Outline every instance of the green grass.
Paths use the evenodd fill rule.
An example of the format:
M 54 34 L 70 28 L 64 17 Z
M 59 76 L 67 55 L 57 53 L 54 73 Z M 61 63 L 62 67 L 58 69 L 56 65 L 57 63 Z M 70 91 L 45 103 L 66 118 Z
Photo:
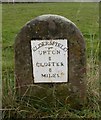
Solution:
M 2 27 L 3 25 L 2 32 L 2 46 L 3 44 L 2 53 L 2 69 L 3 91 L 3 104 L 5 109 L 3 113 L 6 117 L 16 116 L 21 117 L 21 118 L 30 116 L 31 117 L 46 117 L 57 118 L 61 117 L 68 118 L 66 117 L 75 118 L 96 118 L 100 117 L 100 114 L 98 102 L 97 102 L 99 94 L 99 66 L 98 68 L 99 62 L 98 58 L 99 48 L 99 12 L 98 3 L 36 3 L 30 4 L 3 4 L 2 11 L 2 20 L 3 18 Z M 69 107 L 71 106 L 65 105 L 51 107 L 50 108 L 44 100 L 37 100 L 37 103 L 32 98 L 32 102 L 36 103 L 36 104 L 32 105 L 28 100 L 27 102 L 23 100 L 19 102 L 16 102 L 16 96 L 12 91 L 12 90 L 14 86 L 14 45 L 15 37 L 19 31 L 24 25 L 26 22 L 42 14 L 56 14 L 61 15 L 69 19 L 75 23 L 83 34 L 86 42 L 86 46 L 87 66 L 87 91 L 89 104 L 82 108 L 82 110 L 74 110 Z

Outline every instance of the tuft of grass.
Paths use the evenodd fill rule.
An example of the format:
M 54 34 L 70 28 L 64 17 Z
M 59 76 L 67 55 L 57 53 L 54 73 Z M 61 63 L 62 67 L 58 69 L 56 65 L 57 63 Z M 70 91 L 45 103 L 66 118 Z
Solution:
M 3 117 L 6 118 L 12 118 L 16 119 L 21 118 L 35 118 L 33 119 L 40 118 L 54 118 L 52 119 L 59 118 L 91 118 L 89 119 L 96 118 L 100 118 L 100 115 L 101 111 L 100 111 L 96 96 L 97 95 L 89 93 L 88 99 L 88 103 L 81 109 L 75 109 L 71 108 L 69 104 L 63 104 L 54 106 L 50 106 L 46 103 L 48 102 L 43 100 L 45 99 L 33 98 L 27 98 L 29 99 L 24 98 L 18 99 L 14 93 L 10 92 L 9 93 L 9 99 L 8 96 L 3 97 L 4 102 Z

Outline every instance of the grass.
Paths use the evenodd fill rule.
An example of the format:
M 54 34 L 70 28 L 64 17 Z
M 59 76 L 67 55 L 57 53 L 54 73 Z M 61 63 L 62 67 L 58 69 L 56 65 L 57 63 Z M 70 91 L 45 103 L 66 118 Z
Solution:
M 98 3 L 34 3 L 28 4 L 22 3 L 24 4 L 3 4 L 2 7 L 2 20 L 3 18 L 2 25 L 2 46 L 3 44 L 2 53 L 2 70 L 3 92 L 3 105 L 4 109 L 3 111 L 3 115 L 5 118 L 14 117 L 21 117 L 19 118 L 32 117 L 36 118 L 40 117 L 47 118 L 47 117 L 54 118 L 61 118 L 59 117 L 66 118 L 91 118 L 89 119 L 95 118 L 99 118 L 101 113 L 99 109 L 98 98 L 99 100 L 99 66 L 98 68 L 99 62 L 98 56 L 99 50 L 99 8 Z M 52 107 L 48 105 L 46 101 L 38 99 L 35 102 L 35 99 L 31 98 L 27 102 L 23 99 L 19 101 L 16 101 L 16 96 L 12 90 L 14 86 L 14 40 L 16 35 L 22 27 L 27 21 L 29 21 L 37 16 L 44 14 L 56 14 L 61 15 L 69 19 L 75 23 L 83 34 L 86 42 L 86 46 L 87 66 L 87 94 L 88 104 L 84 106 L 81 110 L 72 109 L 69 105 L 63 104 L 58 106 L 58 105 Z M 29 102 L 32 101 L 31 103 Z

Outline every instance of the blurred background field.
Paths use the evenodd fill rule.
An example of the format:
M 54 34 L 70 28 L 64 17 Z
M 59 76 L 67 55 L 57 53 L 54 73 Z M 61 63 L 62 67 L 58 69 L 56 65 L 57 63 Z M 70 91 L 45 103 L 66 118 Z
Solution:
M 5 111 L 4 109 L 3 115 L 7 117 L 8 116 L 10 117 L 12 113 L 11 114 L 12 109 L 14 110 L 13 114 L 17 113 L 16 114 L 18 113 L 21 118 L 25 117 L 25 113 L 28 114 L 31 108 L 31 113 L 35 113 L 37 114 L 33 114 L 33 117 L 40 115 L 42 112 L 41 116 L 46 117 L 44 116 L 49 116 L 57 118 L 63 116 L 61 117 L 65 117 L 70 116 L 68 117 L 83 118 L 85 117 L 90 118 L 99 118 L 101 113 L 100 112 L 98 101 L 99 97 L 99 3 L 84 3 L 80 2 L 76 3 L 72 2 L 73 3 L 27 3 L 3 4 L 2 7 L 2 71 L 3 91 L 3 104 Z M 33 111 L 32 108 L 24 106 L 19 104 L 16 104 L 15 96 L 12 95 L 12 90 L 14 87 L 14 43 L 15 37 L 19 31 L 24 25 L 25 23 L 38 16 L 43 14 L 57 14 L 65 17 L 69 19 L 73 22 L 75 23 L 82 33 L 85 39 L 86 45 L 87 66 L 87 78 L 86 76 L 87 84 L 87 98 L 89 102 L 89 104 L 84 107 L 81 111 L 75 110 L 69 111 L 69 108 L 64 105 L 61 109 L 57 107 L 54 111 L 48 112 L 48 109 L 52 109 L 46 107 L 47 109 L 45 113 L 43 112 L 41 106 L 37 111 L 36 108 Z M 9 100 L 13 98 L 13 102 L 11 104 L 11 100 Z M 23 113 L 21 117 L 20 113 Z M 59 113 L 63 113 L 62 115 Z M 9 98 L 8 96 L 9 93 Z

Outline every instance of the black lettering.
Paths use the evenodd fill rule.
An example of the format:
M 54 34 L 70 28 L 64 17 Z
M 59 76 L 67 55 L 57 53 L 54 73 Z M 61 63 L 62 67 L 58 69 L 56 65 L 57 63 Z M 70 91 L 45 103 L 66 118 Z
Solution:
M 69 49 L 65 47 L 65 46 L 58 42 L 54 41 L 45 41 L 47 42 L 42 42 L 40 43 L 36 46 L 35 46 L 32 48 L 34 52 L 38 49 L 44 46 L 48 46 L 46 45 L 50 46 L 48 45 L 54 45 L 52 46 L 58 47 L 64 51 L 65 51 L 65 52 Z M 56 54 L 56 51 L 52 51 L 51 50 L 52 54 Z M 60 51 L 57 51 L 57 54 L 60 54 Z M 48 54 L 50 54 L 50 51 L 47 51 Z M 45 54 L 47 52 L 42 53 Z
M 49 72 L 52 72 L 52 70 L 53 69 L 49 68 Z
M 40 56 L 41 54 L 42 56 L 42 51 L 38 51 Z
M 37 49 L 37 47 L 35 46 L 31 49 L 35 52 Z
M 51 51 L 49 50 L 47 52 L 49 55 Z
M 42 77 L 47 77 L 47 74 L 41 74 Z
M 43 55 L 46 54 L 46 51 L 43 51 Z
M 49 57 L 49 61 L 51 61 L 51 57 Z
M 66 47 L 62 50 L 66 52 L 67 50 L 68 52 L 68 47 L 67 49 Z
M 57 50 L 57 54 L 60 54 L 60 50 Z
M 60 66 L 58 62 L 57 65 L 58 66 Z
M 37 62 L 36 65 L 38 67 L 40 67 L 40 63 Z
M 53 74 L 52 77 L 56 78 L 56 74 Z
M 58 77 L 60 77 L 58 73 L 57 76 Z
M 62 62 L 61 61 L 61 66 L 64 66 Z

